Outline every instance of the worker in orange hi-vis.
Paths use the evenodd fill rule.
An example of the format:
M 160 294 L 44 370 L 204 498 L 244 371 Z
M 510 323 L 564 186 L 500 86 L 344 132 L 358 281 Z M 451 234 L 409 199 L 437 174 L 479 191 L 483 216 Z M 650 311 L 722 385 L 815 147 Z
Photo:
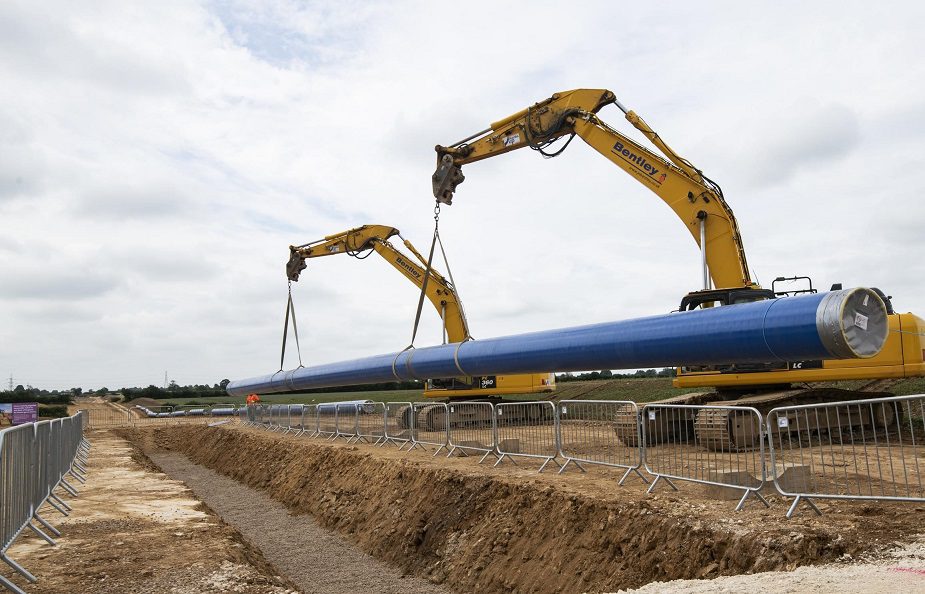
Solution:
M 258 395 L 253 393 L 246 397 L 246 402 L 248 413 L 248 420 L 252 423 L 256 421 L 256 409 L 260 399 Z

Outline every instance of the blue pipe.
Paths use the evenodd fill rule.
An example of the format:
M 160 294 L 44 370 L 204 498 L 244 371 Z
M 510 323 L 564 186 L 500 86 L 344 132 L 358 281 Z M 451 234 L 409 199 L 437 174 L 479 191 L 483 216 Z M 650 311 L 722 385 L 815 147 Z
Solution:
M 871 357 L 878 353 L 885 341 L 888 328 L 885 304 L 871 289 L 848 289 L 627 320 L 429 347 L 304 368 L 233 381 L 226 387 L 229 395 L 238 397 L 253 393 L 265 394 L 309 389 L 417 379 L 506 374 L 642 368 L 687 365 L 709 365 Z

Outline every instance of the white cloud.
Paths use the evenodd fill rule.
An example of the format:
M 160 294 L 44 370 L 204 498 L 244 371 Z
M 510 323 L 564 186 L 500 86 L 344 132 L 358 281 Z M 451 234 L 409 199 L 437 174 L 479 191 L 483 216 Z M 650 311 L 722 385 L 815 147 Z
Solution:
M 391 224 L 424 250 L 432 232 L 430 180 L 436 144 L 449 144 L 557 91 L 584 86 L 607 87 L 645 118 L 676 150 L 721 183 L 741 225 L 750 262 L 767 285 L 775 276 L 809 273 L 824 287 L 831 282 L 880 285 L 908 310 L 925 312 L 918 285 L 925 245 L 920 187 L 925 94 L 920 4 L 898 3 L 890 20 L 875 18 L 869 4 L 832 2 L 803 6 L 717 2 L 664 9 L 593 2 L 578 12 L 555 3 L 269 2 L 171 0 L 163 3 L 0 3 L 0 248 L 0 372 L 34 385 L 161 383 L 165 369 L 182 384 L 264 373 L 275 368 L 282 324 L 287 247 L 365 223 Z M 483 337 L 659 313 L 675 308 L 682 294 L 700 285 L 699 254 L 687 231 L 656 197 L 576 140 L 560 158 L 545 161 L 529 150 L 470 165 L 453 206 L 442 209 L 441 229 L 474 334 Z M 362 263 L 336 257 L 313 263 L 294 288 L 306 361 L 317 363 L 401 349 L 408 343 L 417 290 L 374 256 Z M 440 340 L 437 316 L 425 310 L 420 345 Z M 605 108 L 601 117 L 636 138 L 616 108 Z

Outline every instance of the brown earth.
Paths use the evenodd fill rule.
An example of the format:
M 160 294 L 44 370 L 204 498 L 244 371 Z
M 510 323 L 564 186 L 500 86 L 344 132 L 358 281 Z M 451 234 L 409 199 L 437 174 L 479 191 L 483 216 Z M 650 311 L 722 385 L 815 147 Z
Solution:
M 90 432 L 92 445 L 86 485 L 78 485 L 79 497 L 62 496 L 74 509 L 67 518 L 46 507 L 39 513 L 62 533 L 55 548 L 27 530 L 11 547 L 9 555 L 40 579 L 30 586 L 18 575 L 12 580 L 29 593 L 123 593 L 156 594 L 167 592 L 178 594 L 241 592 L 260 594 L 284 594 L 294 589 L 287 579 L 278 576 L 279 572 L 233 528 L 226 524 L 208 508 L 195 499 L 184 485 L 158 472 L 125 440 L 105 432 Z M 12 572 L 4 565 L 3 574 L 12 578 Z
M 295 513 L 309 513 L 323 526 L 337 530 L 375 557 L 458 592 L 485 591 L 514 592 L 607 591 L 641 586 L 650 582 L 788 569 L 886 549 L 897 543 L 912 541 L 925 520 L 925 506 L 879 503 L 820 502 L 824 518 L 804 514 L 785 521 L 786 500 L 771 496 L 771 510 L 752 504 L 741 513 L 733 512 L 734 502 L 714 500 L 701 487 L 683 484 L 679 493 L 664 491 L 648 497 L 637 478 L 620 488 L 614 484 L 620 473 L 598 468 L 581 475 L 536 474 L 536 466 L 478 466 L 473 458 L 435 459 L 419 452 L 409 454 L 388 448 L 327 443 L 227 425 L 209 428 L 192 426 L 120 430 L 147 451 L 169 450 L 187 455 L 191 460 L 265 492 Z
M 170 452 L 150 452 L 151 460 L 172 477 L 181 480 L 195 492 L 197 496 L 225 520 L 235 526 L 303 592 L 323 592 L 327 594 L 353 594 L 358 591 L 382 594 L 446 594 L 448 590 L 419 578 L 404 575 L 395 568 L 373 558 L 358 549 L 346 538 L 317 524 L 311 516 L 291 514 L 283 505 L 269 498 L 266 492 L 249 487 L 207 468 L 193 463 L 181 454 Z

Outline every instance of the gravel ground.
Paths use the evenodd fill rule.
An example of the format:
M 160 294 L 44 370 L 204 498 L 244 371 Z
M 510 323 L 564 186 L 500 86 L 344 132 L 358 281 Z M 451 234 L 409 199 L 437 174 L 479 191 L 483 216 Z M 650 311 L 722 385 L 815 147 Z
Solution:
M 663 593 L 680 594 L 736 594 L 742 592 L 761 592 L 765 594 L 821 594 L 835 592 L 842 594 L 860 594 L 925 593 L 925 541 L 920 541 L 893 550 L 879 558 L 818 566 L 804 566 L 789 572 L 768 572 L 749 575 L 727 576 L 709 580 L 681 580 L 651 583 L 642 588 L 631 590 L 622 590 L 617 594 L 659 594 Z
M 282 572 L 303 591 L 331 594 L 363 592 L 375 592 L 383 594 L 435 594 L 449 592 L 443 588 L 416 577 L 403 577 L 398 570 L 379 561 L 361 551 L 343 537 L 319 526 L 311 516 L 290 514 L 282 505 L 268 497 L 264 492 L 246 486 L 232 479 L 189 461 L 186 457 L 175 453 L 148 452 L 149 458 L 173 479 L 183 481 L 197 496 L 226 522 L 234 526 Z

